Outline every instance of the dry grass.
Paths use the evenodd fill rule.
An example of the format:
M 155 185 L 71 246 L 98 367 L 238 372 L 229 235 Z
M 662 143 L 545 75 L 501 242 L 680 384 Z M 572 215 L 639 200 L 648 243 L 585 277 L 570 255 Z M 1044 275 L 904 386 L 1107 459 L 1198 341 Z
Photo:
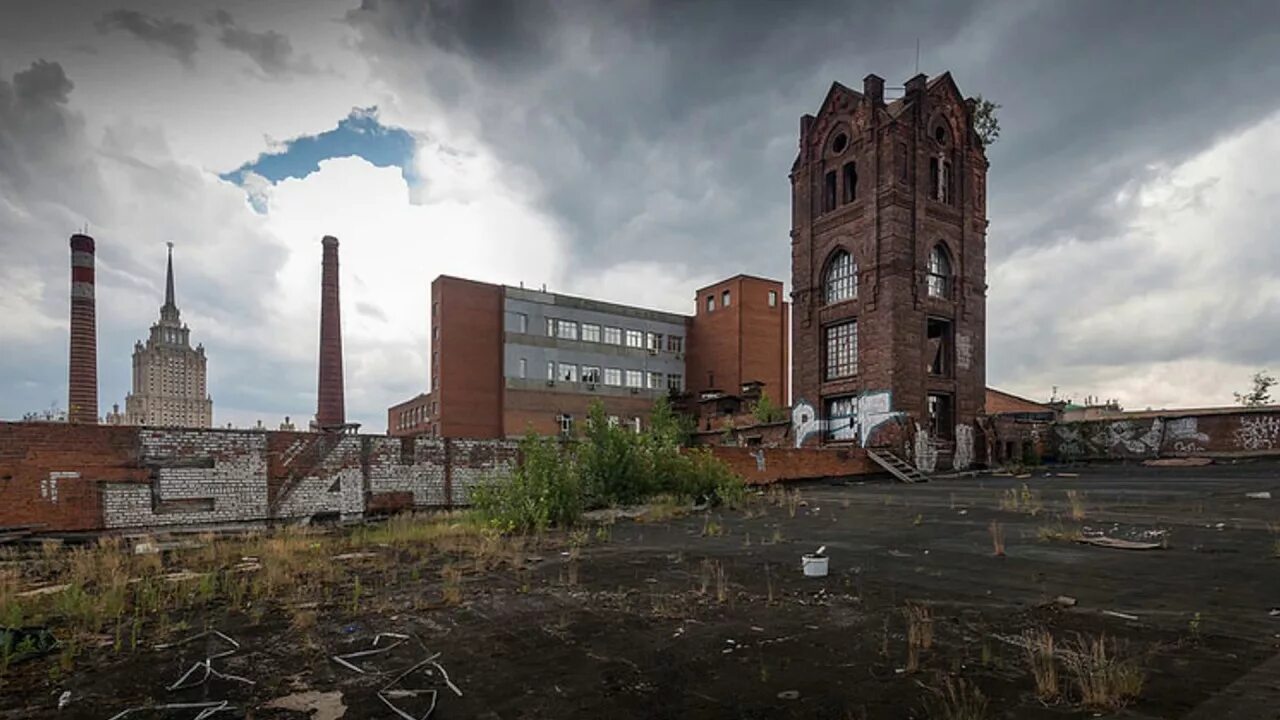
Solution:
M 984 720 L 988 715 L 988 700 L 976 685 L 970 683 L 961 678 L 946 676 L 940 687 L 931 688 L 931 694 L 924 699 L 925 715 L 931 720 Z
M 1140 695 L 1145 679 L 1144 672 L 1133 657 L 1125 657 L 1125 646 L 1103 635 L 1096 638 L 1079 637 L 1063 654 L 1064 662 L 1072 675 L 1083 705 L 1098 710 L 1116 710 L 1124 707 Z
M 909 644 L 914 644 L 923 649 L 931 649 L 933 645 L 934 631 L 934 624 L 931 609 L 926 605 L 908 602 L 902 611 L 907 623 L 907 636 Z
M 1007 511 L 1025 513 L 1034 516 L 1038 515 L 1043 509 L 1043 502 L 1039 491 L 1030 489 L 1025 483 L 1019 488 L 1011 488 L 998 495 L 999 509 Z
M 700 594 L 707 595 L 714 588 L 716 600 L 720 603 L 725 603 L 728 598 L 728 580 L 721 562 L 709 559 L 702 562 L 700 577 Z
M 989 526 L 989 532 L 993 548 L 993 554 L 998 557 L 1005 556 L 1005 542 L 1003 526 L 999 523 L 993 520 Z
M 1035 682 L 1037 697 L 1044 702 L 1055 701 L 1060 695 L 1061 691 L 1054 656 L 1054 640 L 1052 634 L 1045 630 L 1027 630 L 1023 634 L 1027 656 L 1027 663 Z
M 723 535 L 725 531 L 724 526 L 719 522 L 711 517 L 711 513 L 707 513 L 704 520 L 704 525 L 700 534 L 704 537 L 710 536 L 714 537 Z
M 1070 517 L 1076 522 L 1086 519 L 1086 513 L 1084 504 L 1085 498 L 1085 493 L 1075 490 L 1066 490 L 1066 495 L 1070 510 Z
M 1057 541 L 1066 542 L 1075 542 L 1081 539 L 1082 535 L 1079 529 L 1075 528 L 1068 528 L 1059 523 L 1055 525 L 1048 525 L 1042 526 L 1037 529 L 1037 536 L 1040 541 L 1045 542 Z
M 457 605 L 461 603 L 462 599 L 462 580 L 463 576 L 461 570 L 452 565 L 448 565 L 441 570 L 442 584 L 442 601 L 447 605 Z

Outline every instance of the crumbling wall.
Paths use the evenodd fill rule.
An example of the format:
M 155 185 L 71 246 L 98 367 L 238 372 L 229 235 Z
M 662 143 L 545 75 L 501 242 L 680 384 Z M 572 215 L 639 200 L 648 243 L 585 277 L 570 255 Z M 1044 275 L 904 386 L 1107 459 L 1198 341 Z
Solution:
M 0 423 L 0 526 L 34 525 L 49 532 L 254 522 L 322 515 L 350 518 L 371 512 L 467 504 L 472 486 L 510 468 L 517 461 L 517 443 L 500 440 L 458 440 L 288 432 L 75 425 L 63 423 Z
M 1195 414 L 1170 414 L 1055 423 L 1051 436 L 1052 455 L 1060 460 L 1148 459 L 1162 457 L 1211 456 L 1250 456 L 1280 454 L 1280 407 L 1242 408 L 1236 411 Z

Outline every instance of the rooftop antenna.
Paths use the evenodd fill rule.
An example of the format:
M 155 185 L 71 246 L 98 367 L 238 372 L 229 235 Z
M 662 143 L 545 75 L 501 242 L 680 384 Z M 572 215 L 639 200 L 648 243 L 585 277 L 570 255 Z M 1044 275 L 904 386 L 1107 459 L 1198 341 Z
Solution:
M 917 37 L 916 47 L 915 68 L 915 74 L 918 75 L 919 73 L 920 40 Z

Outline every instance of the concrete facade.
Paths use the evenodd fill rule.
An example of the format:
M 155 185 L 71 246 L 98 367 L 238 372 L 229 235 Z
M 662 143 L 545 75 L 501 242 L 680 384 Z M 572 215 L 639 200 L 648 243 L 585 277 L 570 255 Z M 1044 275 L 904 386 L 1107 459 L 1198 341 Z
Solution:
M 190 346 L 190 329 L 181 322 L 179 309 L 176 304 L 171 245 L 167 263 L 165 303 L 161 307 L 159 320 L 152 325 L 146 343 L 136 342 L 132 359 L 132 392 L 126 397 L 124 424 L 163 427 L 207 428 L 212 426 L 212 401 L 207 392 L 207 359 L 202 345 Z
M 787 304 L 781 300 L 781 283 L 742 276 L 726 281 L 750 298 L 739 315 L 721 314 L 729 322 L 718 328 L 704 322 L 699 342 L 690 337 L 698 318 L 683 315 L 560 294 L 441 276 L 432 283 L 431 338 L 431 391 L 388 409 L 388 433 L 395 436 L 428 435 L 456 438 L 512 438 L 531 431 L 540 434 L 572 433 L 584 420 L 594 399 L 602 402 L 607 415 L 630 428 L 644 426 L 658 397 L 686 395 L 691 356 L 708 358 L 701 364 L 725 379 L 760 374 L 785 398 Z M 719 344 L 715 352 L 699 351 L 702 342 Z
M 816 115 L 802 117 L 799 152 L 792 170 L 793 414 L 799 442 L 878 445 L 877 429 L 892 417 L 914 429 L 920 464 L 947 466 L 950 457 L 972 458 L 974 422 L 983 409 L 985 380 L 985 183 L 987 163 L 981 141 L 973 130 L 972 102 L 962 96 L 948 73 L 928 81 L 922 74 L 907 81 L 904 98 L 885 104 L 882 78 L 869 74 L 860 93 L 835 82 Z

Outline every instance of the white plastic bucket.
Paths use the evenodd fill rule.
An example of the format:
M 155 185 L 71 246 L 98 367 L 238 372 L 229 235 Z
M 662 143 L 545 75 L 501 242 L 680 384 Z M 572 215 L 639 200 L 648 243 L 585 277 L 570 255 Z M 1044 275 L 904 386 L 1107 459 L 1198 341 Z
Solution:
M 811 554 L 802 555 L 802 560 L 803 574 L 807 577 L 826 577 L 828 573 L 828 557 Z

